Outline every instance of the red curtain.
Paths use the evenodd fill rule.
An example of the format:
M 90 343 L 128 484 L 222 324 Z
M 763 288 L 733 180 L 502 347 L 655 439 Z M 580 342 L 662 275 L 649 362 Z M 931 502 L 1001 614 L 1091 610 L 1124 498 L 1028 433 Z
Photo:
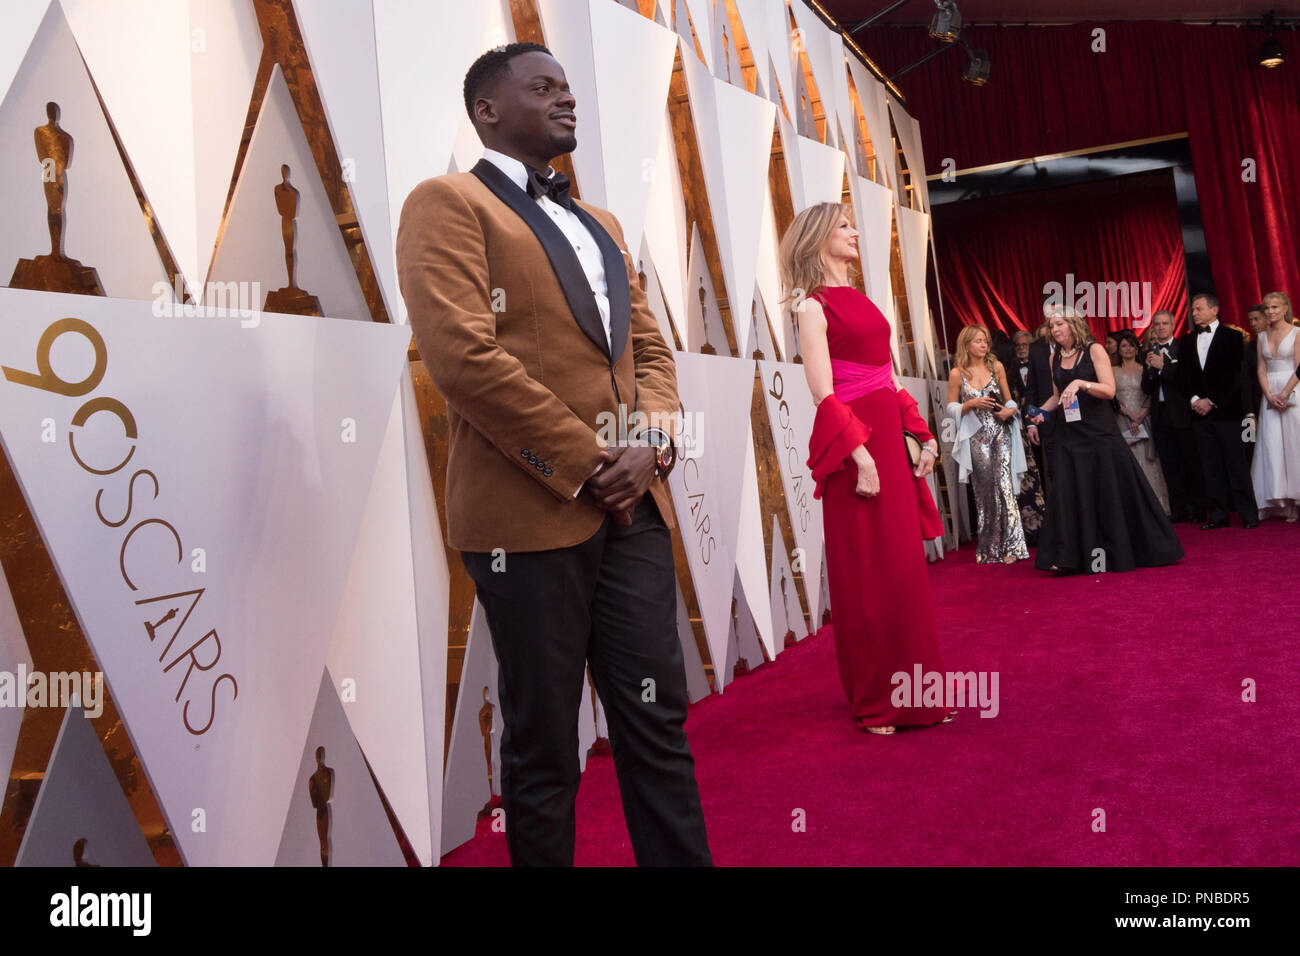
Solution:
M 1181 132 L 1188 133 L 1212 272 L 1225 319 L 1244 325 L 1246 309 L 1266 292 L 1279 289 L 1300 297 L 1300 35 L 1287 30 L 1276 34 L 1288 57 L 1284 66 L 1269 71 L 1257 66 L 1253 53 L 1266 37 L 1259 29 L 1149 22 L 1111 22 L 1054 27 L 976 27 L 967 32 L 970 45 L 988 49 L 993 67 L 988 85 L 979 89 L 961 81 L 966 56 L 959 49 L 908 74 L 899 82 L 921 127 L 928 172 L 938 173 L 948 157 L 961 169 Z M 890 74 L 936 47 L 923 30 L 874 28 L 858 35 L 859 42 Z
M 1011 334 L 1018 329 L 1035 329 L 1041 322 L 1045 285 L 1058 282 L 1072 305 L 1091 283 L 1094 296 L 1100 283 L 1138 283 L 1140 302 L 1149 288 L 1151 310 L 1169 309 L 1181 321 L 1188 307 L 1184 255 L 1172 174 L 1166 170 L 1085 184 L 940 205 L 933 208 L 937 261 L 950 343 L 964 324 L 982 323 Z M 1097 307 L 1105 301 L 1107 315 L 1092 319 L 1093 335 L 1100 340 L 1109 329 L 1135 328 L 1137 307 L 1132 301 L 1095 298 Z M 1151 320 L 1143 302 L 1143 328 Z M 1127 314 L 1109 314 L 1119 305 Z

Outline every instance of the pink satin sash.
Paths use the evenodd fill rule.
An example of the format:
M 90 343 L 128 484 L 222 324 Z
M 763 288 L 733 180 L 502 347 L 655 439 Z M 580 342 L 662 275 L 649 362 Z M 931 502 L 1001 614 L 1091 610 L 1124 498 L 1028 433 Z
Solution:
M 848 402 L 878 389 L 888 389 L 896 393 L 897 389 L 891 364 L 877 365 L 867 365 L 845 360 L 831 358 L 834 394 L 843 402 Z

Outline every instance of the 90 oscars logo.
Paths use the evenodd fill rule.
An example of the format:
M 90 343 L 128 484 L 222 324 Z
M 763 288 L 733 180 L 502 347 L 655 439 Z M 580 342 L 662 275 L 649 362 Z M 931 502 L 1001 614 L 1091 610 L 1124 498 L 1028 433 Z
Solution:
M 132 593 L 153 594 L 133 602 L 148 612 L 140 622 L 151 645 L 163 646 L 157 660 L 164 675 L 185 664 L 174 699 L 179 704 L 183 694 L 188 694 L 180 710 L 182 722 L 190 735 L 206 734 L 216 719 L 219 686 L 228 682 L 231 702 L 238 697 L 237 679 L 229 672 L 211 676 L 221 658 L 221 642 L 215 627 L 190 642 L 200 628 L 194 627 L 184 640 L 177 641 L 207 588 L 174 590 L 158 584 L 143 589 L 128 567 L 139 577 L 142 568 L 156 569 L 158 557 L 168 560 L 174 543 L 177 565 L 183 564 L 185 552 L 179 531 L 162 517 L 143 517 L 131 524 L 122 537 L 117 563 L 121 580 Z M 135 416 L 123 402 L 108 395 L 89 397 L 72 416 L 67 432 L 70 454 L 85 473 L 106 480 L 94 495 L 94 513 L 106 528 L 126 527 L 137 504 L 138 485 L 152 484 L 152 499 L 156 501 L 162 487 L 155 472 L 141 467 L 123 481 L 122 472 L 137 450 L 138 431 Z M 35 372 L 2 366 L 5 378 L 12 383 L 67 397 L 87 396 L 99 386 L 107 369 L 108 349 L 101 334 L 87 321 L 70 317 L 57 320 L 46 328 L 37 344 Z M 77 446 L 77 435 L 97 412 L 115 416 L 121 424 L 127 447 L 120 460 L 108 467 L 97 467 L 84 459 Z M 55 343 L 65 333 L 82 337 L 94 351 L 94 367 L 83 380 L 69 382 L 53 370 L 51 355 Z M 202 550 L 196 549 L 190 571 L 204 572 Z M 112 507 L 104 501 L 106 491 L 126 503 Z M 206 719 L 199 715 L 206 708 Z

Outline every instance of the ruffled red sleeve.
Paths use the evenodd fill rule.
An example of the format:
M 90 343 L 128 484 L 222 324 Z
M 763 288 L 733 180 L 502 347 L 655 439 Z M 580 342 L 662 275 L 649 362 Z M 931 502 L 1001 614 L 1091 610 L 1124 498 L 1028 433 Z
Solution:
M 825 479 L 835 471 L 852 463 L 851 456 L 853 449 L 866 443 L 871 429 L 854 415 L 850 408 L 831 393 L 818 405 L 809 444 L 810 456 L 807 463 L 815 483 L 814 498 L 820 500 Z
M 922 443 L 933 440 L 933 435 L 929 430 L 927 424 L 920 414 L 917 402 L 906 388 L 899 387 L 896 392 L 904 428 L 917 436 Z

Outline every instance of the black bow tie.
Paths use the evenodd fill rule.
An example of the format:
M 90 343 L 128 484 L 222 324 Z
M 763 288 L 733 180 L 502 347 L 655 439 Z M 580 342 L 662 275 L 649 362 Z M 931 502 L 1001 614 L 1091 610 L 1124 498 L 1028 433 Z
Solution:
M 546 196 L 559 205 L 572 210 L 572 201 L 569 193 L 570 187 L 570 181 L 568 177 L 558 171 L 548 178 L 544 172 L 528 166 L 528 179 L 526 185 L 526 192 L 535 199 Z
M 1210 326 L 1206 325 L 1207 326 L 1197 326 L 1197 334 L 1208 334 L 1213 331 Z

